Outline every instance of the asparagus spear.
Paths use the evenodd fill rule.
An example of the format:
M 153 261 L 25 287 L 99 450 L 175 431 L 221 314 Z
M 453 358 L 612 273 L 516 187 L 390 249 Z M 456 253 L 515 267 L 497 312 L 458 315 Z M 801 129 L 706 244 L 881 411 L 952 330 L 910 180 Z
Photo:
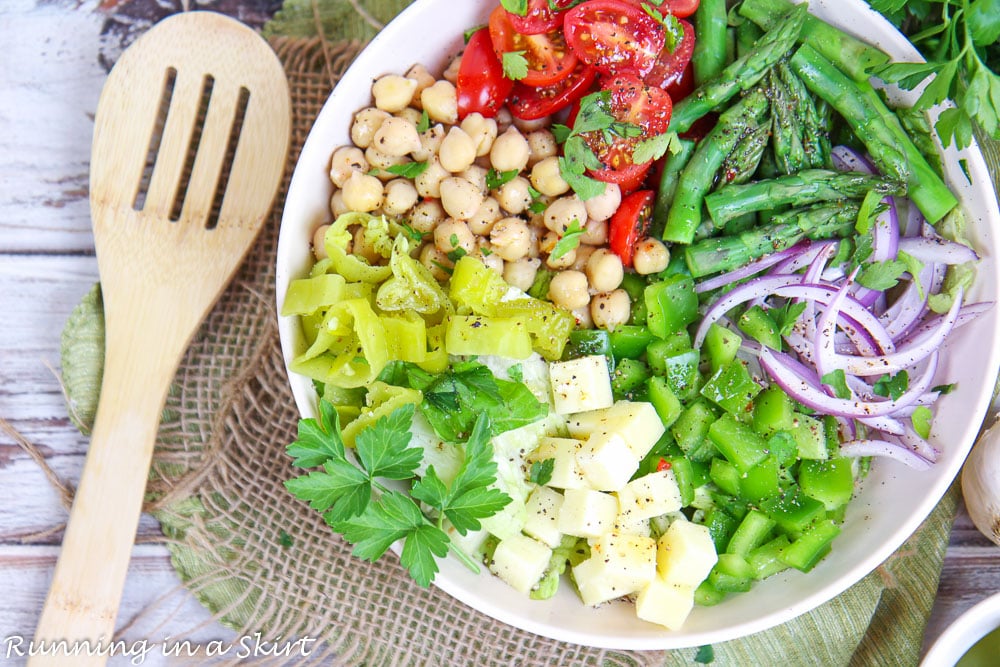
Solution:
M 698 278 L 715 273 L 733 270 L 767 254 L 785 249 L 806 238 L 814 240 L 844 237 L 853 232 L 860 205 L 851 201 L 846 204 L 823 204 L 789 211 L 775 216 L 771 223 L 747 230 L 737 234 L 706 239 L 685 248 L 685 260 L 693 276 Z
M 734 97 L 738 92 L 749 90 L 759 82 L 771 67 L 793 47 L 807 13 L 805 5 L 794 6 L 785 18 L 762 36 L 753 49 L 727 66 L 714 78 L 702 85 L 674 106 L 670 126 L 671 130 L 680 133 L 687 131 L 695 121 Z
M 767 98 L 761 90 L 754 90 L 720 115 L 719 121 L 709 134 L 699 143 L 688 164 L 680 174 L 672 203 L 668 212 L 662 239 L 668 242 L 690 243 L 702 219 L 701 211 L 705 195 L 712 187 L 716 174 L 723 162 L 746 133 L 758 127 L 767 110 Z
M 779 172 L 786 175 L 796 173 L 807 166 L 807 159 L 803 141 L 805 130 L 797 108 L 801 105 L 801 100 L 797 102 L 792 96 L 791 92 L 782 80 L 778 73 L 779 64 L 772 68 L 767 77 L 767 91 L 771 104 L 773 149 Z
M 726 0 L 701 0 L 695 14 L 695 42 L 691 61 L 696 84 L 700 85 L 712 79 L 725 68 L 727 57 L 727 34 L 728 22 Z
M 742 57 L 751 50 L 763 34 L 763 32 L 757 24 L 749 20 L 747 20 L 738 24 L 735 29 L 736 35 L 736 49 L 737 57 Z
M 830 156 L 831 150 L 829 136 L 828 118 L 821 116 L 811 95 L 805 85 L 792 71 L 785 61 L 776 66 L 776 72 L 795 107 L 795 111 L 801 128 L 801 139 L 805 157 L 805 166 L 813 168 L 829 168 L 830 164 Z
M 670 207 L 673 200 L 680 175 L 689 162 L 695 151 L 695 142 L 687 139 L 678 139 L 680 149 L 675 153 L 668 153 L 664 162 L 653 213 L 653 218 L 649 233 L 655 237 L 662 234 Z
M 929 222 L 936 223 L 958 203 L 955 197 L 906 134 L 895 115 L 886 107 L 870 84 L 854 82 L 812 47 L 803 44 L 791 58 L 790 65 L 810 90 L 830 104 L 847 122 L 865 146 L 879 170 L 891 179 L 903 181 L 907 184 L 908 194 Z
M 704 198 L 710 216 L 717 227 L 724 227 L 726 222 L 747 212 L 764 210 L 786 205 L 796 207 L 819 202 L 864 197 L 870 190 L 882 195 L 895 195 L 904 193 L 904 187 L 901 183 L 885 180 L 880 177 L 852 172 L 840 172 L 816 169 L 806 170 L 773 179 L 758 181 L 743 185 L 730 185 Z
M 800 42 L 810 45 L 830 60 L 836 63 L 855 80 L 864 81 L 868 79 L 871 71 L 888 62 L 889 58 L 885 53 L 810 15 L 806 18 L 799 37 Z M 767 31 L 777 24 L 793 5 L 789 0 L 744 0 L 740 6 L 739 13 Z
M 750 180 L 757 168 L 764 154 L 771 136 L 771 128 L 769 124 L 763 123 L 756 128 L 751 130 L 740 140 L 721 166 L 719 187 L 731 184 L 742 184 Z

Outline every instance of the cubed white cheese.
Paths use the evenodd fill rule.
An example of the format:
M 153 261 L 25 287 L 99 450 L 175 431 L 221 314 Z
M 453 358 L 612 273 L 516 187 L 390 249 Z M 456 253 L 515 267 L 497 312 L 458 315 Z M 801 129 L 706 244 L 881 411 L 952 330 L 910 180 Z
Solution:
M 568 414 L 608 407 L 613 404 L 613 398 L 609 372 L 606 357 L 602 355 L 593 355 L 550 364 L 550 379 L 552 391 L 554 411 L 558 414 Z
M 657 576 L 640 591 L 636 597 L 635 606 L 637 616 L 641 619 L 664 626 L 671 630 L 675 630 L 681 627 L 693 608 L 694 602 L 694 587 L 684 586 L 667 583 Z
M 626 485 L 639 466 L 641 459 L 637 457 L 620 434 L 612 432 L 594 432 L 587 440 L 577 454 L 577 462 L 586 482 L 591 488 L 604 491 L 619 491 Z
M 618 493 L 621 514 L 629 517 L 633 520 L 642 519 L 648 519 L 679 510 L 682 505 L 681 493 L 672 470 L 668 469 L 647 474 L 630 482 Z
M 597 537 L 609 530 L 618 514 L 618 500 L 614 496 L 591 489 L 567 489 L 564 493 L 564 500 L 559 512 L 558 529 L 565 534 L 586 538 Z
M 714 544 L 707 527 L 687 521 L 677 520 L 672 523 L 668 529 L 657 541 L 657 568 L 660 576 L 666 584 L 696 587 L 706 578 L 718 559 Z
M 524 594 L 528 594 L 547 568 L 551 559 L 552 550 L 536 540 L 525 535 L 515 535 L 499 541 L 489 567 L 495 574 L 516 590 Z
M 593 605 L 636 592 L 649 584 L 656 577 L 656 547 L 653 538 L 638 535 L 605 533 L 591 545 L 591 557 L 574 568 L 573 573 L 584 604 Z
M 583 441 L 570 438 L 544 437 L 539 442 L 539 446 L 527 457 L 530 463 L 538 462 L 550 459 L 554 461 L 552 476 L 546 485 L 561 489 L 580 488 L 586 488 L 587 484 L 576 460 L 576 455 L 583 447 Z
M 524 532 L 550 547 L 554 548 L 559 545 L 562 535 L 558 527 L 559 519 L 559 512 L 564 502 L 563 495 L 557 491 L 547 487 L 541 486 L 534 489 L 529 496 L 526 505 L 527 518 L 524 527 Z
M 631 534 L 644 536 L 648 537 L 652 533 L 649 519 L 636 518 L 630 514 L 620 510 L 610 532 L 625 534 Z
M 645 402 L 618 401 L 610 407 L 573 415 L 567 419 L 567 428 L 571 437 L 584 439 L 596 432 L 613 433 L 620 435 L 633 451 L 634 455 L 641 460 L 649 452 L 665 431 L 663 424 L 651 403 Z

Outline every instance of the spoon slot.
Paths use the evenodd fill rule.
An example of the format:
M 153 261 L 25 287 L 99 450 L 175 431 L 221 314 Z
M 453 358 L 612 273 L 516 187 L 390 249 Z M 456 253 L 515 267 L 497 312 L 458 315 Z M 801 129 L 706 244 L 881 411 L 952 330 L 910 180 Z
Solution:
M 149 141 L 144 164 L 133 200 L 132 209 L 140 212 L 144 207 L 157 155 L 159 151 L 168 112 L 173 94 L 178 70 L 172 67 L 166 69 L 159 102 Z
M 238 98 L 227 145 L 226 154 L 215 190 L 211 211 L 206 222 L 207 229 L 214 229 L 218 222 L 220 213 L 234 163 L 235 156 L 246 115 L 251 93 L 245 86 L 240 86 Z
M 215 82 L 215 78 L 211 75 L 204 75 L 197 113 L 194 122 L 184 160 L 184 166 L 175 193 L 169 219 L 174 222 L 180 220 L 191 179 L 196 157 L 198 153 Z

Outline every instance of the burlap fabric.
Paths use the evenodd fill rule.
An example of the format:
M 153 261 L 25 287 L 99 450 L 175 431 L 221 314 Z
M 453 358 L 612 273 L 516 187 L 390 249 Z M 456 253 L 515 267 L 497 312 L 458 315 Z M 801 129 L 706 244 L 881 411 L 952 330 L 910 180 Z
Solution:
M 281 360 L 274 303 L 274 261 L 284 186 L 272 217 L 246 263 L 207 320 L 182 363 L 166 406 L 150 482 L 148 510 L 161 522 L 174 565 L 188 589 L 226 625 L 245 635 L 323 638 L 307 661 L 351 665 L 694 665 L 695 649 L 666 652 L 627 652 L 596 649 L 546 639 L 494 621 L 436 590 L 416 587 L 393 556 L 371 565 L 350 557 L 350 548 L 330 531 L 318 514 L 289 496 L 282 483 L 293 473 L 283 449 L 294 437 L 298 417 Z M 834 600 L 776 629 L 714 646 L 715 665 L 911 665 L 917 663 L 924 628 L 932 603 L 959 493 L 954 487 L 917 533 L 884 565 Z M 287 70 L 293 99 L 293 138 L 285 185 L 312 122 L 336 80 L 367 38 L 409 0 L 290 0 L 265 31 Z M 94 313 L 97 301 L 81 307 Z M 990 161 L 996 175 L 996 152 Z

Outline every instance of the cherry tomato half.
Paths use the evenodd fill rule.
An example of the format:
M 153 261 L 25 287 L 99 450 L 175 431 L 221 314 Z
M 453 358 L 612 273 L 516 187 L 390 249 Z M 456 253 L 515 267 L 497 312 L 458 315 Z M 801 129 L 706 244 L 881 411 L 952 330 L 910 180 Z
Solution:
M 665 45 L 649 72 L 645 75 L 644 80 L 648 83 L 666 89 L 681 81 L 692 57 L 695 39 L 694 27 L 689 22 L 683 20 L 679 21 L 683 29 L 683 38 L 675 44 L 672 52 Z
M 537 87 L 527 86 L 519 82 L 515 83 L 509 97 L 509 108 L 514 117 L 525 121 L 539 119 L 553 114 L 573 104 L 589 91 L 596 78 L 596 70 L 579 62 L 577 68 L 565 79 L 553 85 Z
M 590 0 L 567 11 L 564 18 L 564 29 L 566 42 L 581 60 L 596 67 L 599 71 L 610 74 L 629 73 L 641 76 L 650 70 L 663 48 L 665 41 L 663 27 L 640 7 L 624 0 Z
M 653 163 L 650 161 L 642 164 L 628 164 L 616 169 L 608 168 L 597 170 L 588 170 L 588 175 L 594 179 L 609 183 L 614 183 L 618 185 L 623 195 L 636 191 L 643 183 Z
M 563 19 L 561 10 L 572 4 L 573 0 L 556 0 L 552 3 L 548 0 L 528 0 L 525 16 L 507 12 L 509 21 L 517 32 L 523 35 L 530 35 L 547 33 L 560 27 Z
M 652 217 L 653 203 L 655 199 L 655 192 L 651 190 L 639 190 L 623 198 L 621 204 L 611 219 L 609 229 L 609 247 L 621 260 L 624 266 L 628 267 L 632 266 L 636 246 L 647 236 Z
M 461 59 L 456 88 L 459 119 L 463 118 L 472 112 L 478 112 L 486 117 L 494 117 L 507 99 L 514 84 L 504 76 L 501 64 L 494 51 L 488 30 L 480 29 L 471 36 Z
M 668 12 L 679 18 L 686 18 L 694 14 L 700 4 L 700 0 L 667 0 L 659 8 L 661 12 L 665 14 Z
M 610 92 L 609 112 L 616 120 L 638 126 L 642 132 L 634 136 L 623 136 L 613 133 L 598 131 L 587 132 L 582 135 L 587 144 L 606 168 L 614 170 L 621 170 L 633 164 L 632 156 L 636 146 L 643 140 L 666 132 L 672 111 L 672 101 L 669 95 L 660 88 L 648 85 L 634 76 L 621 75 L 602 82 L 601 87 Z
M 489 20 L 489 31 L 493 47 L 497 57 L 502 60 L 505 53 L 518 52 L 523 51 L 528 67 L 527 75 L 519 81 L 525 85 L 532 86 L 547 86 L 555 84 L 569 76 L 578 62 L 577 56 L 567 47 L 562 31 L 557 29 L 543 34 L 526 35 L 517 31 L 509 19 L 509 12 L 498 6 L 492 13 Z

